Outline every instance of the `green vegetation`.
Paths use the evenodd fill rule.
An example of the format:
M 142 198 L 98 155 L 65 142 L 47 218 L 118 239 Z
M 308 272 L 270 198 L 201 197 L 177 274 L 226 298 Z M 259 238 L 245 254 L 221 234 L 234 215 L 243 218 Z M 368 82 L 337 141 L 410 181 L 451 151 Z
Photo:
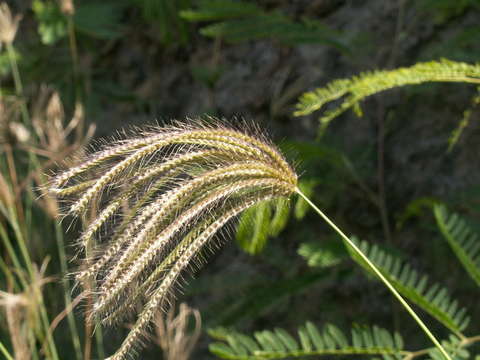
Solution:
M 286 2 L 271 0 L 104 0 L 31 0 L 0 3 L 0 358 L 20 360 L 60 359 L 101 360 L 121 349 L 128 357 L 137 355 L 120 340 L 136 338 L 146 323 L 138 325 L 136 313 L 153 325 L 137 358 L 178 360 L 219 358 L 254 360 L 277 359 L 480 359 L 480 310 L 477 306 L 480 282 L 480 175 L 478 171 L 480 82 L 479 1 L 471 0 L 372 1 L 367 4 L 339 1 Z M 125 243 L 109 249 L 112 234 L 134 241 L 145 223 L 127 226 L 154 199 L 177 186 L 170 179 L 185 180 L 202 176 L 205 166 L 239 164 L 239 157 L 212 153 L 153 183 L 146 172 L 139 183 L 134 171 L 157 168 L 164 153 L 156 151 L 127 166 L 102 185 L 95 180 L 140 149 L 135 146 L 94 164 L 96 168 L 74 176 L 51 194 L 52 178 L 112 143 L 111 134 L 126 129 L 118 138 L 131 138 L 130 125 L 188 118 L 221 119 L 230 127 L 258 136 L 266 127 L 298 175 L 296 195 L 265 201 L 246 190 L 235 198 L 207 211 L 156 255 L 151 248 L 152 233 L 147 232 L 142 246 L 125 253 Z M 196 204 L 228 186 L 228 181 L 219 186 L 205 185 L 170 206 L 164 221 L 181 218 L 185 206 Z M 185 258 L 195 240 L 206 237 L 208 227 L 223 221 L 227 226 L 194 258 Z M 77 220 L 67 214 L 72 198 L 84 195 Z M 334 233 L 317 217 L 325 212 L 347 235 Z M 405 303 L 416 324 L 378 280 L 380 276 Z M 153 255 L 141 269 L 131 267 L 149 248 Z M 173 159 L 188 148 L 171 146 L 165 152 Z M 200 142 L 187 145 L 199 152 L 216 150 Z M 237 206 L 246 199 L 257 203 L 241 212 Z M 266 162 L 270 172 L 283 171 L 280 163 Z M 165 291 L 165 278 L 176 273 Z M 172 295 L 197 309 L 175 302 Z M 203 268 L 193 281 L 187 277 Z M 148 139 L 157 124 L 141 138 Z M 238 222 L 227 220 L 238 212 Z M 250 153 L 249 161 L 261 161 Z M 128 140 L 115 144 L 128 147 Z M 186 266 L 175 266 L 181 258 Z

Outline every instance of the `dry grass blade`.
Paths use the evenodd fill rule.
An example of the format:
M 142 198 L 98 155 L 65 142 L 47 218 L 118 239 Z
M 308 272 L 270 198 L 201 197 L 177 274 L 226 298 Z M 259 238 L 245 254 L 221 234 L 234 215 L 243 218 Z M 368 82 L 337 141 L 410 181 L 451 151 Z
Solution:
M 0 43 L 11 44 L 15 38 L 21 18 L 21 15 L 17 15 L 13 16 L 7 3 L 3 1 L 0 5 Z
M 289 196 L 296 191 L 297 175 L 283 157 L 266 139 L 228 128 L 217 122 L 213 126 L 192 122 L 144 132 L 133 138 L 117 141 L 84 159 L 77 165 L 52 179 L 51 191 L 61 198 L 72 201 L 68 207 L 68 213 L 90 219 L 79 241 L 79 248 L 85 253 L 84 268 L 77 276 L 80 282 L 92 283 L 95 300 L 91 316 L 99 319 L 105 324 L 115 324 L 137 310 L 139 303 L 144 306 L 119 350 L 109 359 L 124 360 L 152 322 L 158 310 L 168 306 L 171 293 L 182 272 L 187 269 L 218 231 L 243 211 L 259 202 Z
M 46 284 L 53 281 L 53 278 L 44 276 L 48 262 L 47 258 L 39 269 L 34 265 L 34 277 L 32 281 L 22 293 L 12 293 L 4 291 L 0 291 L 0 307 L 4 307 L 6 317 L 8 330 L 14 351 L 16 360 L 28 360 L 32 358 L 32 350 L 30 347 L 28 332 L 34 332 L 38 331 L 38 323 L 39 309 L 41 305 L 42 287 Z
M 155 319 L 155 328 L 157 336 L 157 343 L 161 346 L 166 360 L 188 360 L 193 349 L 201 333 L 201 318 L 199 310 L 190 308 L 186 303 L 181 303 L 178 310 L 178 313 L 175 317 L 175 306 L 170 309 L 165 317 L 159 312 Z M 188 331 L 191 320 L 194 320 L 194 327 L 192 331 Z

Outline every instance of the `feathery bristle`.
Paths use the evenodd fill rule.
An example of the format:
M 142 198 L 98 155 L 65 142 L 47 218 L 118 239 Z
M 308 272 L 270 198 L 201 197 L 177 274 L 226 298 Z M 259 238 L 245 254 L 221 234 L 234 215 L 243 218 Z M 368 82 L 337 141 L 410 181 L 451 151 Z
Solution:
M 205 245 L 232 219 L 248 208 L 262 201 L 291 195 L 297 187 L 297 175 L 279 152 L 266 139 L 226 127 L 217 122 L 211 126 L 196 122 L 155 129 L 134 138 L 117 141 L 52 179 L 51 191 L 60 197 L 73 199 L 68 213 L 87 219 L 86 229 L 79 241 L 85 255 L 84 270 L 77 274 L 78 281 L 90 283 L 96 296 L 91 316 L 98 318 L 105 324 L 117 323 L 135 310 L 140 301 L 144 306 L 133 327 L 117 352 L 109 359 L 116 360 L 124 359 L 153 320 L 158 307 L 164 308 L 168 305 L 170 296 L 182 272 L 189 267 Z

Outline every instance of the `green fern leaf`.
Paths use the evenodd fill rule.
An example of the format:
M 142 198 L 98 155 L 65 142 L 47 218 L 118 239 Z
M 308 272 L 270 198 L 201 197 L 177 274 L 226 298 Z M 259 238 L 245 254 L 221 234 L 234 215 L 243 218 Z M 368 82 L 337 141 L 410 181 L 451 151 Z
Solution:
M 434 212 L 438 227 L 467 272 L 476 283 L 480 286 L 480 238 L 478 234 L 473 232 L 473 231 L 463 219 L 458 214 L 449 214 L 444 205 L 436 205 L 434 208 Z
M 296 340 L 286 331 L 285 330 L 280 328 L 276 328 L 275 331 L 276 334 L 286 347 L 289 351 L 296 352 L 299 348 L 299 346 Z
M 270 222 L 269 227 L 269 235 L 276 238 L 280 233 L 286 226 L 289 218 L 290 212 L 289 200 L 281 198 L 274 201 L 272 205 L 273 207 L 273 215 Z
M 342 244 L 335 239 L 334 240 L 320 243 L 318 242 L 307 242 L 300 244 L 297 253 L 305 258 L 309 266 L 313 267 L 326 268 L 334 266 L 338 264 L 348 256 L 348 254 Z
M 365 241 L 360 241 L 355 238 L 351 238 L 357 245 L 378 268 L 382 273 L 393 285 L 399 293 L 420 307 L 453 332 L 459 335 L 465 329 L 469 322 L 470 318 L 466 313 L 466 309 L 458 307 L 458 302 L 449 295 L 447 289 L 442 287 L 438 283 L 428 286 L 428 277 L 425 275 L 421 275 L 408 264 L 396 257 L 383 251 L 376 245 L 371 245 Z M 353 259 L 371 274 L 371 268 L 346 244 L 347 247 Z
M 223 359 L 243 359 L 236 356 L 236 355 L 231 347 L 226 344 L 217 342 L 217 343 L 210 344 L 209 347 L 210 352 Z
M 337 343 L 339 347 L 340 348 L 345 348 L 349 346 L 347 340 L 345 336 L 340 330 L 340 329 L 333 325 L 329 323 L 326 327 L 326 332 L 331 335 L 333 339 L 332 344 L 335 349 L 336 345 Z
M 433 14 L 434 21 L 439 24 L 443 24 L 449 20 L 464 13 L 469 7 L 478 7 L 478 1 L 474 0 L 462 0 L 458 1 L 444 0 L 423 0 L 416 3 L 419 8 L 419 10 L 428 11 L 429 15 Z
M 475 65 L 443 59 L 437 61 L 418 63 L 410 67 L 400 68 L 392 70 L 380 70 L 362 73 L 349 79 L 334 80 L 323 87 L 302 95 L 296 105 L 297 109 L 294 115 L 298 116 L 307 115 L 318 110 L 331 101 L 343 98 L 343 102 L 337 107 L 328 111 L 320 118 L 322 131 L 330 121 L 351 108 L 359 109 L 359 102 L 369 96 L 392 88 L 428 82 L 453 82 L 480 83 L 480 63 Z
M 74 14 L 74 21 L 76 30 L 89 36 L 96 38 L 109 40 L 117 38 L 121 36 L 123 31 L 121 20 L 123 12 L 125 8 L 125 4 L 117 1 L 103 1 L 101 2 L 86 2 L 79 5 Z
M 480 105 L 480 86 L 477 89 L 477 94 L 473 96 L 470 102 L 471 103 L 470 107 L 463 112 L 463 116 L 456 128 L 452 131 L 450 136 L 448 140 L 448 147 L 447 152 L 451 152 L 458 142 L 461 136 L 465 129 L 469 126 L 472 115 L 473 110 Z
M 459 338 L 451 334 L 448 341 L 442 341 L 442 345 L 452 358 L 457 360 L 466 359 L 470 359 L 470 352 L 466 349 L 464 345 Z M 441 354 L 439 350 L 435 348 L 431 348 L 428 353 L 432 360 L 442 360 L 445 358 L 443 354 Z
M 244 213 L 241 217 L 237 230 L 237 241 L 241 247 L 243 249 L 248 253 L 253 254 L 257 254 L 265 247 L 269 231 L 269 226 L 271 215 L 271 208 L 269 202 L 262 202 L 257 205 L 248 209 Z
M 305 328 L 308 333 L 308 335 L 312 341 L 318 351 L 323 351 L 321 350 L 325 349 L 325 345 L 321 335 L 317 328 L 313 323 L 309 322 L 307 322 L 305 326 Z
M 334 46 L 343 51 L 347 51 L 346 47 L 335 39 L 326 29 L 318 24 L 315 26 L 305 23 L 296 23 L 285 17 L 277 14 L 265 14 L 243 19 L 238 19 L 221 22 L 206 26 L 199 31 L 203 36 L 215 38 L 220 37 L 231 43 L 238 43 L 252 40 L 269 39 L 276 40 L 288 45 L 304 43 L 325 43 Z
M 253 3 L 233 1 L 217 0 L 204 0 L 199 2 L 198 9 L 193 9 L 183 10 L 179 12 L 180 17 L 190 22 L 211 21 L 216 21 L 228 19 L 232 19 L 247 16 L 257 15 L 262 13 L 262 11 L 257 5 Z
M 260 253 L 264 248 L 270 236 L 276 237 L 285 227 L 288 221 L 289 215 L 289 200 L 276 199 L 271 201 L 262 202 L 248 209 L 241 215 L 239 223 L 237 227 L 236 238 L 237 242 L 244 251 L 253 255 Z
M 204 0 L 194 9 L 182 10 L 179 16 L 188 21 L 196 22 L 209 21 L 215 22 L 201 28 L 200 33 L 206 37 L 221 38 L 228 42 L 234 43 L 262 39 L 273 39 L 286 44 L 313 43 L 325 43 L 336 47 L 344 51 L 348 51 L 345 45 L 338 41 L 340 35 L 317 21 L 305 19 L 300 22 L 295 22 L 278 12 L 265 12 L 252 2 L 242 2 L 227 0 Z
M 321 332 L 312 322 L 308 322 L 303 326 L 298 328 L 298 341 L 285 330 L 277 328 L 273 331 L 266 330 L 255 332 L 253 337 L 242 334 L 235 331 L 222 328 L 209 330 L 210 336 L 220 341 L 210 345 L 209 350 L 217 356 L 224 359 L 249 360 L 282 359 L 304 358 L 308 356 L 318 356 L 323 355 L 338 356 L 362 354 L 367 355 L 380 355 L 394 359 L 399 359 L 410 353 L 403 350 L 403 342 L 399 333 L 391 334 L 386 330 L 376 327 L 360 326 L 356 325 L 352 330 L 352 337 L 351 342 L 340 329 L 331 324 L 327 324 Z
M 261 349 L 260 348 L 256 342 L 254 340 L 247 336 L 242 334 L 237 334 L 237 337 L 240 342 L 251 352 L 259 351 Z
M 237 337 L 229 336 L 227 339 L 228 345 L 233 349 L 234 353 L 242 356 L 246 356 L 248 353 L 247 348 L 244 346 L 243 345 L 242 341 Z
M 187 22 L 180 16 L 181 12 L 190 6 L 191 2 L 190 0 L 178 0 L 174 1 L 166 0 L 137 0 L 133 3 L 140 8 L 144 19 L 149 23 L 153 25 L 158 29 L 157 33 L 159 38 L 164 44 L 168 45 L 172 44 L 176 41 L 186 45 L 189 37 Z
M 308 327 L 301 327 L 298 329 L 298 333 L 302 349 L 305 351 L 309 352 L 313 350 L 312 341 L 310 337 L 309 336 Z

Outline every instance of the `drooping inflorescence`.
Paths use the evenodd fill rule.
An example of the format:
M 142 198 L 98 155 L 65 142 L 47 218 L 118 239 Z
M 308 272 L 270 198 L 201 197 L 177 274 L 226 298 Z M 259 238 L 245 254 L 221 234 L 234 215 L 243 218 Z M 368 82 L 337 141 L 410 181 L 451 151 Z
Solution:
M 181 273 L 189 266 L 218 231 L 244 210 L 260 202 L 292 195 L 297 187 L 297 176 L 281 154 L 263 137 L 248 135 L 242 131 L 230 129 L 219 123 L 208 125 L 189 122 L 188 126 L 184 124 L 139 133 L 133 138 L 116 141 L 84 159 L 77 165 L 53 178 L 50 191 L 58 197 L 72 200 L 67 213 L 84 218 L 86 225 L 79 241 L 85 264 L 77 276 L 80 283 L 91 284 L 94 294 L 92 315 L 108 325 L 117 323 L 141 307 L 135 323 L 121 346 L 111 359 L 124 359 L 152 320 L 158 309 L 168 305 L 168 299 Z

